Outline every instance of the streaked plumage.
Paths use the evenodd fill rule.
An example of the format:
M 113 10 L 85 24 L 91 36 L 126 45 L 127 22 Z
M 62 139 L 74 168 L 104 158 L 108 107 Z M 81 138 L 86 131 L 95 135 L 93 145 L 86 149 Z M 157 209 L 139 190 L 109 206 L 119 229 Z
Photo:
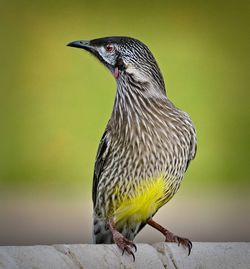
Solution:
M 95 243 L 113 243 L 113 231 L 109 225 L 109 220 L 113 221 L 116 228 L 126 239 L 133 240 L 135 236 L 163 205 L 172 198 L 177 191 L 190 161 L 194 158 L 196 150 L 196 136 L 195 129 L 188 114 L 176 108 L 166 95 L 164 82 L 159 68 L 152 54 L 144 44 L 135 39 L 124 37 L 110 37 L 93 40 L 81 46 L 90 51 L 111 70 L 117 81 L 117 90 L 112 113 L 100 143 L 95 164 L 93 187 L 94 219 L 94 230 L 93 235 Z M 81 47 L 79 41 L 68 44 L 72 46 Z

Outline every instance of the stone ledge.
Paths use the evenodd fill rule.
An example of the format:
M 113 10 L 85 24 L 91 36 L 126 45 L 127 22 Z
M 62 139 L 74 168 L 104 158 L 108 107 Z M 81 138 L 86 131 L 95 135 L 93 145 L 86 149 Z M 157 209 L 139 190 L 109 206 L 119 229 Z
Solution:
M 245 269 L 250 268 L 250 243 L 238 243 L 194 243 L 191 255 L 187 256 L 187 251 L 173 243 L 156 243 L 152 245 L 144 244 L 137 244 L 136 259 L 134 263 L 131 256 L 125 255 L 122 256 L 120 250 L 114 245 L 93 245 L 89 244 L 67 245 L 56 245 L 48 246 L 44 245 L 30 246 L 0 246 L 0 269 L 26 269 L 30 268 L 35 269 L 74 269 L 99 269 L 110 268 L 114 269 L 119 268 L 151 268 L 185 269 L 189 268 L 200 269 L 220 269 L 229 268 Z

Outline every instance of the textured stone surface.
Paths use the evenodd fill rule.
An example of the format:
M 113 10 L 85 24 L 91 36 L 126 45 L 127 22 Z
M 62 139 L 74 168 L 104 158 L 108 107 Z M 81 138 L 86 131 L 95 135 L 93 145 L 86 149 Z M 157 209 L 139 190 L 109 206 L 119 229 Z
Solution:
M 184 269 L 188 268 L 199 269 L 220 269 L 229 268 L 245 269 L 250 268 L 250 243 L 194 243 L 192 252 L 189 257 L 186 250 L 172 243 L 157 243 L 153 245 L 143 244 L 137 244 L 138 249 L 134 263 L 132 257 L 125 254 L 122 256 L 120 251 L 115 245 L 89 245 L 85 244 L 77 245 L 30 246 L 0 246 L 0 269 L 58 269 L 75 268 L 83 269 L 106 268 L 153 268 Z
M 164 265 L 168 268 L 174 268 L 183 269 L 187 268 L 198 269 L 234 269 L 250 269 L 250 243 L 241 243 L 235 242 L 233 243 L 194 243 L 192 251 L 190 256 L 184 251 L 176 244 L 157 243 L 153 245 L 157 252 L 160 253 L 160 257 Z

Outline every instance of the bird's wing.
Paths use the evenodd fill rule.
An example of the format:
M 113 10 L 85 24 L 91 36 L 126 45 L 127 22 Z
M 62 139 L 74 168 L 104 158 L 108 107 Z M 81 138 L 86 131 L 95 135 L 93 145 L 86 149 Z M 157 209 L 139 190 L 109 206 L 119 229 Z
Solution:
M 109 153 L 109 149 L 107 141 L 107 129 L 106 129 L 100 141 L 99 145 L 95 162 L 94 173 L 93 179 L 92 194 L 92 198 L 94 206 L 95 206 L 96 202 L 96 198 L 97 188 L 103 169 L 103 167 L 107 159 L 108 153 Z
M 188 167 L 192 159 L 193 160 L 195 158 L 197 150 L 196 136 L 195 134 L 193 135 L 192 136 L 190 143 L 189 151 L 189 155 L 186 167 L 186 171 Z

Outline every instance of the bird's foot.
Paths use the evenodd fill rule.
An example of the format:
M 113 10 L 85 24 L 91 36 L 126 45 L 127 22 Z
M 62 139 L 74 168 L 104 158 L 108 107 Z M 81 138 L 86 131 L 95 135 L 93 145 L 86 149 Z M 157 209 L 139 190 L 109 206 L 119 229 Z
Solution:
M 135 261 L 135 256 L 133 251 L 133 247 L 136 253 L 137 249 L 137 248 L 135 244 L 131 241 L 125 238 L 120 232 L 117 231 L 113 233 L 113 239 L 115 243 L 122 251 L 122 255 L 126 252 L 128 254 L 132 256 L 134 261 Z
M 189 239 L 180 237 L 176 235 L 175 235 L 166 229 L 164 230 L 166 230 L 164 234 L 165 236 L 165 242 L 174 242 L 178 244 L 178 246 L 182 245 L 183 247 L 188 249 L 188 255 L 190 255 L 192 247 L 192 243 Z
M 192 243 L 189 239 L 180 237 L 176 235 L 175 235 L 171 232 L 157 223 L 152 219 L 149 219 L 147 223 L 151 226 L 153 227 L 162 233 L 165 237 L 165 242 L 174 242 L 178 244 L 178 246 L 181 245 L 185 248 L 189 249 L 188 250 L 188 255 L 190 255 L 192 247 Z
M 131 241 L 126 238 L 118 231 L 117 230 L 113 221 L 110 221 L 109 223 L 110 229 L 113 235 L 113 239 L 115 243 L 122 251 L 122 256 L 125 252 L 128 254 L 132 256 L 134 261 L 135 261 L 135 257 L 134 251 L 135 251 L 136 253 L 137 249 L 137 248 L 135 244 Z M 134 250 L 133 252 L 133 247 L 134 249 Z

